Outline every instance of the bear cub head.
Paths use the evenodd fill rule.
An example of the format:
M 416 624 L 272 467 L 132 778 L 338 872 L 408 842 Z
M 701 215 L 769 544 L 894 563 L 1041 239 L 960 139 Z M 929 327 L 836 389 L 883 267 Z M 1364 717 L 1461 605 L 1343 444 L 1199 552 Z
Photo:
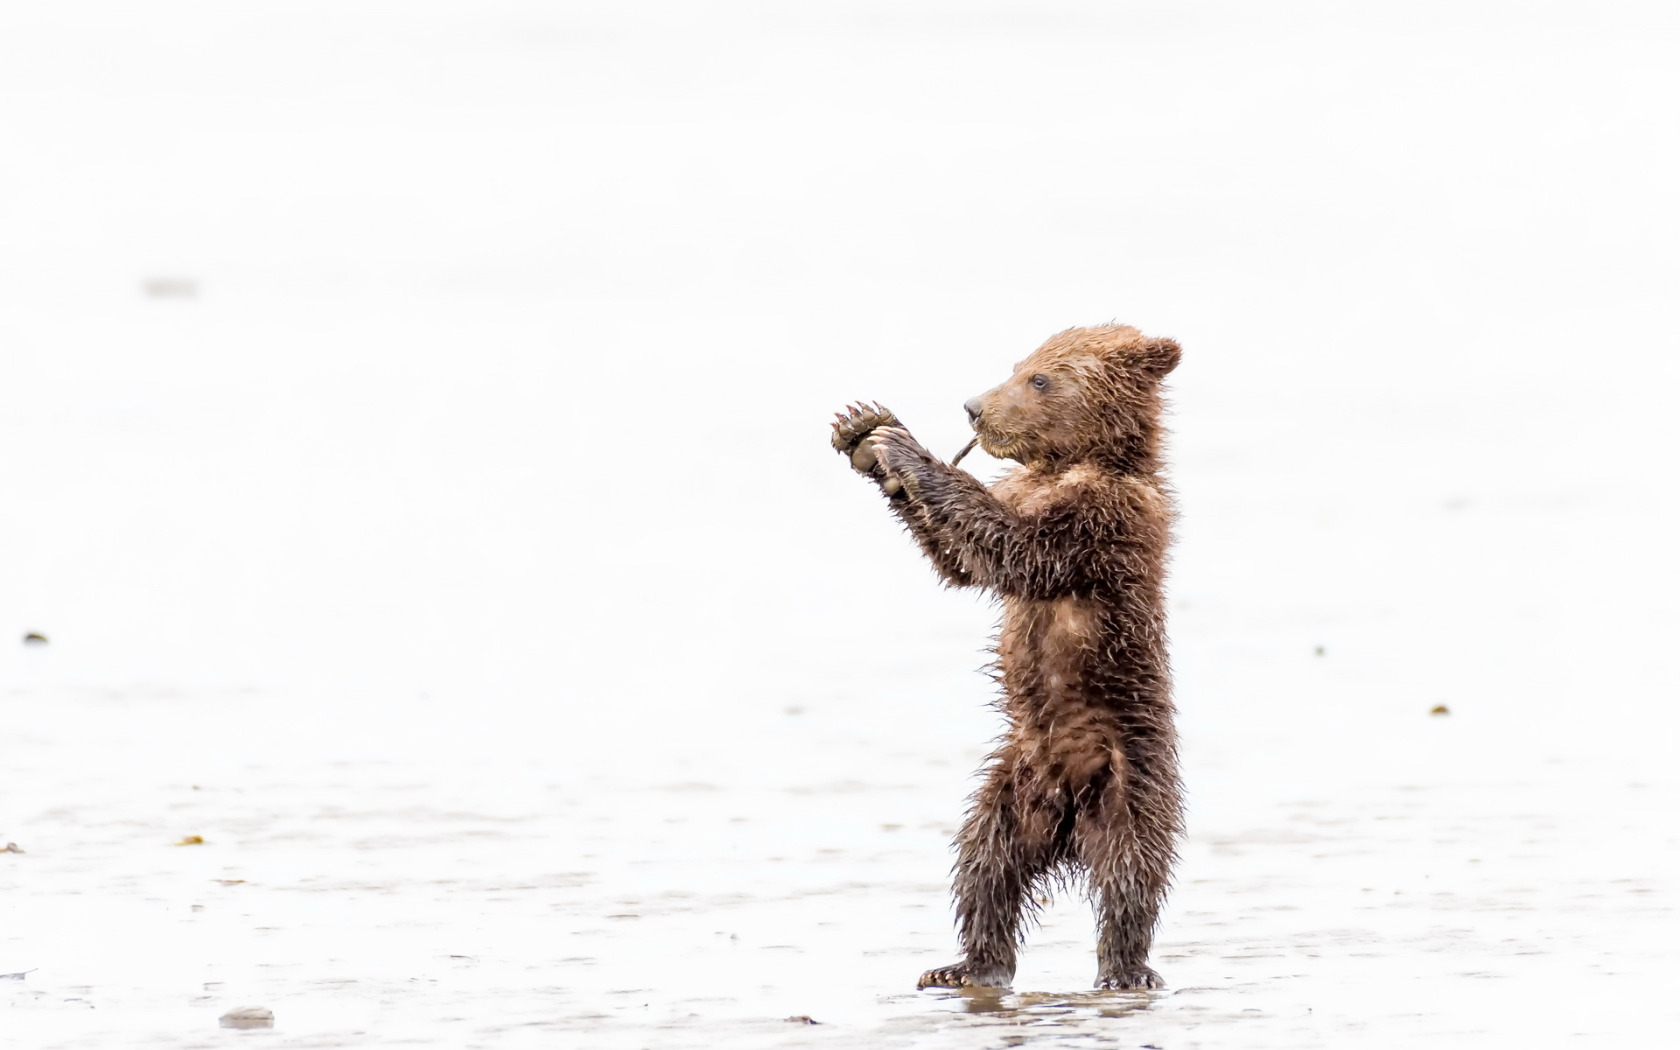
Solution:
M 1145 337 L 1135 328 L 1121 324 L 1069 329 L 1052 337 L 1017 366 L 1009 380 L 964 404 L 981 446 L 990 455 L 1027 464 L 1095 460 L 1122 470 L 1153 470 L 1159 444 L 1160 382 L 1179 363 L 1180 346 L 1172 339 Z

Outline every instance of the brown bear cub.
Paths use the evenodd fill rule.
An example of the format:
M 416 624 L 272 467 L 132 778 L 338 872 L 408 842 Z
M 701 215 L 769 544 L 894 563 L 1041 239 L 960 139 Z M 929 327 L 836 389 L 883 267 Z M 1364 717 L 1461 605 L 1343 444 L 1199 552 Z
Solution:
M 1162 585 L 1174 505 L 1161 476 L 1161 380 L 1179 363 L 1179 345 L 1123 325 L 1067 330 L 1053 337 L 1018 366 L 1010 380 L 965 404 L 979 443 L 990 455 L 1020 463 L 989 489 L 969 474 L 932 456 L 885 408 L 860 406 L 836 417 L 832 444 L 889 496 L 889 503 L 948 585 L 985 587 L 1002 600 L 996 669 L 1008 728 L 989 761 L 956 841 L 954 889 L 962 961 L 924 973 L 917 987 L 1010 986 L 1024 920 L 1041 886 L 1085 874 L 1099 926 L 1097 987 L 1153 990 L 1163 983 L 1147 961 L 1159 911 L 1167 892 L 1182 820 Z

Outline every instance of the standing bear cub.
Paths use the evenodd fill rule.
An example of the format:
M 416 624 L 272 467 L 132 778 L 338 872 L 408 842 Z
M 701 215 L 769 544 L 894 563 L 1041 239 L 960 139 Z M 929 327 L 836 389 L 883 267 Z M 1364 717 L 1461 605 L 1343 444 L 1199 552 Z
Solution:
M 836 417 L 832 444 L 879 487 L 947 585 L 984 587 L 1002 599 L 1003 615 L 995 652 L 1007 729 L 988 763 L 956 841 L 954 893 L 962 960 L 924 973 L 917 987 L 1010 986 L 1025 915 L 1036 908 L 1035 891 L 1084 872 L 1099 924 L 1097 987 L 1119 990 L 1163 987 L 1147 960 L 1183 824 L 1162 593 L 1173 505 L 1160 473 L 1161 381 L 1179 362 L 1180 347 L 1170 339 L 1146 337 L 1130 326 L 1111 325 L 1062 331 L 1024 360 L 1008 381 L 965 404 L 982 449 L 1020 464 L 990 487 L 932 455 L 883 407 L 857 406 Z

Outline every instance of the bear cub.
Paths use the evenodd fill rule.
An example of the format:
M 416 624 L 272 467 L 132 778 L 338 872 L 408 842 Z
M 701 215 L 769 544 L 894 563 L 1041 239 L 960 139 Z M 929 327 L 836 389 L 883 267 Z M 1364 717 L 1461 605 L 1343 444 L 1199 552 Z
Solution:
M 917 987 L 1009 987 L 1024 925 L 1045 885 L 1083 877 L 1097 915 L 1099 989 L 1156 989 L 1163 983 L 1147 959 L 1183 827 L 1162 586 L 1174 506 L 1161 474 L 1161 382 L 1180 360 L 1179 344 L 1120 324 L 1064 330 L 1026 358 L 1007 381 L 965 404 L 978 444 L 993 456 L 1020 464 L 990 487 L 929 453 L 890 412 L 878 406 L 851 406 L 833 425 L 832 443 L 860 473 L 875 482 L 946 584 L 985 588 L 999 598 L 1003 609 L 994 665 L 1007 727 L 987 763 L 955 843 L 954 888 L 961 961 L 923 973 Z

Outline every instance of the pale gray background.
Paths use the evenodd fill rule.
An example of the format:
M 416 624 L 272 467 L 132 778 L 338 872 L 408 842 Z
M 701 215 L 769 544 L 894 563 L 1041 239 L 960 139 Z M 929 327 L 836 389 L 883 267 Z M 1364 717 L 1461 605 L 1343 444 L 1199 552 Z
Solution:
M 1680 84 L 1674 8 L 1658 3 L 65 3 L 0 9 L 0 537 L 0 838 L 28 851 L 0 857 L 0 970 L 12 1045 L 219 1047 L 218 1014 L 248 1001 L 277 1011 L 268 1045 L 663 1046 L 1325 1045 L 1590 1045 L 1672 1031 L 1676 871 L 1674 479 Z M 993 723 L 978 667 L 992 609 L 937 586 L 872 495 L 826 447 L 828 414 L 849 398 L 880 398 L 945 455 L 968 437 L 960 406 L 1055 329 L 1116 318 L 1182 340 L 1171 459 L 1184 510 L 1171 599 L 1193 829 L 1157 956 L 1172 990 L 1150 1001 L 1079 995 L 1094 971 L 1084 910 L 1060 905 L 1024 960 L 1017 996 L 990 1005 L 910 993 L 917 972 L 950 956 L 944 848 Z M 148 295 L 156 280 L 192 282 L 194 296 Z

